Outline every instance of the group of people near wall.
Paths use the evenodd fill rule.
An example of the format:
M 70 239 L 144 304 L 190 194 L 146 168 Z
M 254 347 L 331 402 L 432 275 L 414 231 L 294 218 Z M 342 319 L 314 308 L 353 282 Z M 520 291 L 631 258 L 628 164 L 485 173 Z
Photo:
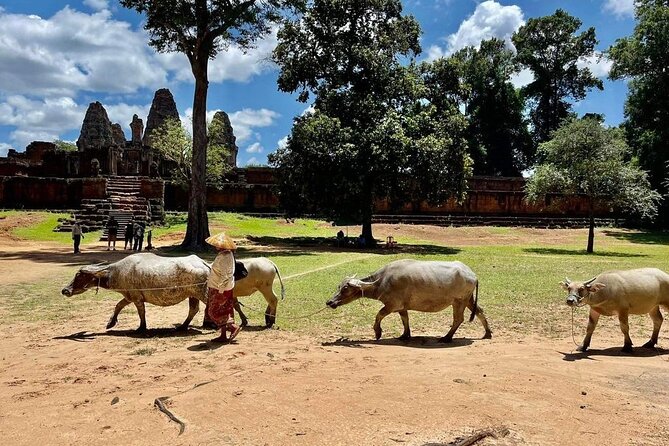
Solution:
M 124 231 L 124 250 L 130 249 L 134 251 L 141 251 L 143 248 L 145 234 L 147 239 L 147 244 L 144 249 L 149 250 L 153 249 L 152 242 L 152 229 L 149 227 L 147 231 L 144 223 L 136 220 L 131 220 L 126 225 Z M 118 236 L 119 224 L 114 216 L 110 216 L 106 222 L 106 226 L 108 231 L 107 243 L 107 250 L 116 250 L 116 241 Z M 76 254 L 80 253 L 80 246 L 81 240 L 85 237 L 84 232 L 79 222 L 75 220 L 72 226 L 72 236 L 74 252 Z

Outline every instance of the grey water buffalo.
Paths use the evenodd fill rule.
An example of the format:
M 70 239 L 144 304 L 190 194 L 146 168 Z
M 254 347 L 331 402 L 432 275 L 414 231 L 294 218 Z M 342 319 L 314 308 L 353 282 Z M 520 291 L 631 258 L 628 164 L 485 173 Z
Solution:
M 464 320 L 464 309 L 469 308 L 472 313 L 470 318 L 471 322 L 476 314 L 485 329 L 484 339 L 491 338 L 492 334 L 483 311 L 478 305 L 478 279 L 472 270 L 462 262 L 428 261 L 407 260 L 393 261 L 364 279 L 347 278 L 340 284 L 337 292 L 326 304 L 333 309 L 362 297 L 378 300 L 384 304 L 378 313 L 374 325 L 375 336 L 377 340 L 382 336 L 381 321 L 391 313 L 396 312 L 400 314 L 404 329 L 400 339 L 409 339 L 411 335 L 409 324 L 408 311 L 437 312 L 453 305 L 453 323 L 447 334 L 441 338 L 441 342 L 451 342 L 455 332 Z
M 110 329 L 116 325 L 118 315 L 123 308 L 132 303 L 136 306 L 140 320 L 138 331 L 146 331 L 145 303 L 161 306 L 172 306 L 188 298 L 189 310 L 187 318 L 178 328 L 185 331 L 199 309 L 199 301 L 207 304 L 206 281 L 211 269 L 207 263 L 195 255 L 184 257 L 161 257 L 151 253 L 136 253 L 111 264 L 86 266 L 79 270 L 69 285 L 62 289 L 62 294 L 69 297 L 82 293 L 90 289 L 102 288 L 116 291 L 123 295 L 123 299 L 118 302 L 106 328 Z
M 568 293 L 567 302 L 568 306 L 590 305 L 589 320 L 585 337 L 579 351 L 586 351 L 590 344 L 592 335 L 599 319 L 600 315 L 611 316 L 617 313 L 624 340 L 623 352 L 632 352 L 632 341 L 629 335 L 628 314 L 649 314 L 653 322 L 653 330 L 650 340 L 642 346 L 651 349 L 657 344 L 659 332 L 663 321 L 660 306 L 669 309 L 669 274 L 655 268 L 642 268 L 630 270 L 608 271 L 600 274 L 585 282 L 574 282 L 568 279 L 560 284 Z

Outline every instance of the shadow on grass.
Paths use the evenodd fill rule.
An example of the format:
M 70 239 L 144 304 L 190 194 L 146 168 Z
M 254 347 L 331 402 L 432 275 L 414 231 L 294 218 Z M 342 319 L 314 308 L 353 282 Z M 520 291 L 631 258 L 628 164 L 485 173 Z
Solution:
M 619 240 L 627 241 L 631 243 L 640 244 L 660 244 L 669 245 L 669 233 L 665 232 L 628 232 L 612 230 L 603 230 L 602 233 L 609 237 L 615 238 Z
M 409 253 L 452 255 L 459 253 L 461 249 L 434 245 L 420 245 L 408 244 L 396 245 L 391 248 L 385 248 L 383 242 L 372 248 L 360 248 L 350 245 L 338 247 L 332 237 L 278 237 L 264 236 L 260 237 L 250 236 L 246 236 L 249 241 L 263 245 L 292 248 L 310 248 L 310 251 L 304 251 L 306 254 L 312 251 L 325 252 L 365 252 L 386 255 L 391 255 Z
M 415 336 L 408 340 L 402 340 L 395 338 L 386 338 L 378 340 L 354 340 L 346 338 L 341 338 L 331 342 L 324 342 L 320 344 L 323 346 L 339 346 L 357 348 L 366 348 L 366 346 L 383 345 L 389 345 L 405 347 L 431 349 L 442 348 L 451 348 L 467 346 L 472 344 L 473 340 L 465 338 L 456 338 L 450 343 L 446 343 L 440 342 L 440 337 Z
M 572 352 L 568 353 L 562 352 L 557 352 L 564 356 L 562 360 L 572 362 L 586 359 L 589 360 L 596 360 L 596 357 L 600 356 L 615 357 L 657 357 L 667 355 L 669 354 L 669 350 L 657 347 L 655 348 L 650 348 L 638 347 L 634 348 L 632 353 L 623 352 L 622 347 L 618 346 L 599 350 L 595 349 L 589 349 L 585 352 Z
M 624 258 L 647 257 L 647 255 L 643 254 L 624 253 L 608 251 L 596 251 L 592 253 L 587 253 L 586 250 L 574 250 L 554 248 L 524 248 L 523 251 L 525 252 L 544 255 L 568 255 L 604 257 L 617 257 Z
M 204 333 L 200 329 L 190 328 L 187 330 L 176 330 L 176 328 L 157 328 L 153 329 L 148 329 L 142 333 L 135 330 L 111 330 L 103 332 L 94 332 L 82 331 L 68 335 L 52 337 L 55 340 L 70 340 L 78 342 L 84 342 L 93 340 L 100 336 L 124 337 L 144 339 L 147 338 L 180 338 L 200 335 Z

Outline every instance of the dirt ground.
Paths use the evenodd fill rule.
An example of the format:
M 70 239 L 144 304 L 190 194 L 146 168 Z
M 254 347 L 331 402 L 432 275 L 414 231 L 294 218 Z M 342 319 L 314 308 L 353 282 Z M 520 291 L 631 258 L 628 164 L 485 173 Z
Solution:
M 243 330 L 235 344 L 220 346 L 207 342 L 216 334 L 196 328 L 179 335 L 170 328 L 185 319 L 187 305 L 147 309 L 148 335 L 134 334 L 138 321 L 133 311 L 124 311 L 113 331 L 103 330 L 113 304 L 108 302 L 67 323 L 0 322 L 0 430 L 5 444 L 18 445 L 174 444 L 287 445 L 449 445 L 481 429 L 492 429 L 500 435 L 481 440 L 475 445 L 669 445 L 669 350 L 636 351 L 633 356 L 621 355 L 618 346 L 581 354 L 573 352 L 572 339 L 519 338 L 514 332 L 496 331 L 493 340 L 480 340 L 481 327 L 475 324 L 462 326 L 453 345 L 437 343 L 438 332 L 405 343 L 391 339 L 373 340 L 371 330 L 342 338 L 298 335 L 278 329 L 266 330 L 253 326 Z M 87 247 L 81 257 L 72 257 L 67 246 L 20 242 L 0 235 L 1 286 L 26 282 L 53 274 L 63 275 L 72 265 L 89 263 L 108 256 L 102 244 Z M 185 423 L 185 431 L 179 436 L 179 426 L 154 406 L 155 399 L 167 396 L 164 405 Z M 660 345 L 669 347 L 666 327 L 660 338 Z M 595 335 L 605 339 L 606 328 Z M 463 242 L 463 231 L 453 235 Z

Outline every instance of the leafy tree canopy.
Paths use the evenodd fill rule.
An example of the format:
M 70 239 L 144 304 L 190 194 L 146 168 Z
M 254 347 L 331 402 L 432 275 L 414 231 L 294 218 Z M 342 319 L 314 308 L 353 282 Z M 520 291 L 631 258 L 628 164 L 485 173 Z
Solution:
M 646 172 L 642 170 L 633 162 L 629 160 L 630 152 L 621 130 L 605 128 L 598 120 L 591 118 L 569 120 L 553 134 L 551 140 L 539 146 L 539 155 L 543 162 L 536 166 L 534 173 L 526 185 L 526 193 L 529 200 L 536 202 L 549 193 L 586 196 L 590 203 L 590 235 L 588 243 L 588 253 L 593 251 L 594 223 L 594 206 L 603 204 L 613 206 L 623 211 L 639 215 L 644 218 L 652 219 L 656 216 L 660 195 L 651 188 Z
M 517 60 L 522 66 L 531 70 L 535 79 L 522 89 L 523 94 L 535 104 L 530 112 L 535 140 L 541 142 L 548 140 L 552 132 L 558 128 L 564 120 L 572 115 L 572 106 L 570 102 L 582 100 L 591 88 L 603 89 L 603 82 L 595 77 L 587 67 L 579 68 L 577 63 L 585 58 L 593 56 L 596 43 L 595 31 L 592 27 L 579 34 L 575 34 L 582 25 L 581 21 L 559 8 L 553 15 L 530 19 L 511 37 L 517 51 Z
M 630 79 L 628 96 L 625 107 L 626 121 L 624 125 L 628 140 L 639 160 L 641 167 L 649 171 L 652 186 L 660 188 L 668 170 L 665 165 L 669 159 L 669 97 L 666 93 L 669 89 L 669 4 L 668 0 L 636 0 L 635 7 L 637 24 L 632 35 L 618 40 L 607 52 L 613 63 L 610 75 L 612 79 Z
M 58 139 L 57 139 L 53 141 L 53 142 L 58 150 L 71 151 L 77 151 L 78 149 L 75 143 L 62 140 Z
M 445 113 L 453 109 L 430 102 L 423 76 L 411 60 L 420 50 L 419 42 L 420 28 L 414 17 L 403 15 L 400 0 L 314 0 L 301 18 L 286 23 L 278 33 L 279 43 L 274 53 L 274 59 L 281 69 L 277 85 L 284 92 L 299 92 L 299 99 L 306 102 L 313 96 L 315 112 L 297 118 L 286 146 L 270 156 L 270 162 L 277 170 L 282 205 L 291 213 L 317 212 L 336 220 L 353 220 L 363 224 L 363 237 L 372 241 L 371 220 L 374 203 L 385 199 L 395 206 L 406 201 L 428 199 L 436 201 L 453 193 L 463 196 L 466 177 L 472 172 L 464 138 L 464 122 L 461 116 Z
M 192 172 L 192 137 L 179 120 L 175 119 L 168 119 L 158 128 L 152 131 L 152 146 L 166 158 L 174 163 L 175 167 L 172 173 L 172 181 L 187 188 L 190 183 Z M 230 168 L 226 162 L 229 151 L 225 146 L 211 143 L 216 140 L 215 135 L 222 131 L 220 122 L 214 120 L 209 125 L 210 142 L 207 152 L 207 170 L 206 174 L 207 184 L 213 186 L 221 186 L 223 182 L 223 177 Z
M 459 73 L 460 81 L 449 88 L 459 90 L 468 122 L 467 136 L 470 152 L 474 160 L 474 174 L 481 175 L 519 176 L 528 165 L 533 156 L 534 149 L 524 114 L 524 100 L 511 82 L 511 76 L 519 70 L 513 51 L 500 39 L 492 39 L 481 42 L 480 48 L 467 47 L 450 56 L 451 64 L 435 64 L 436 69 L 454 69 Z

